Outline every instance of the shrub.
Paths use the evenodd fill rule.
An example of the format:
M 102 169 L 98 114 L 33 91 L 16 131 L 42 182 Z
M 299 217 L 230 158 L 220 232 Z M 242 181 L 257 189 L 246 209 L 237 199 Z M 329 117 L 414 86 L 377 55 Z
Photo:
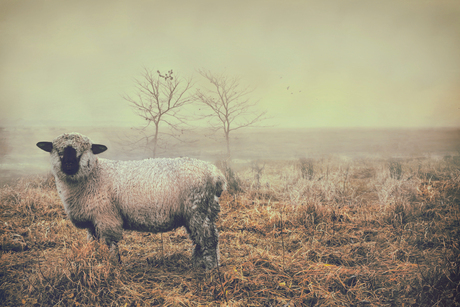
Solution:
M 399 180 L 402 178 L 402 166 L 400 161 L 395 160 L 391 160 L 390 159 L 389 164 L 390 177 L 394 179 Z
M 299 166 L 301 173 L 301 175 L 303 179 L 312 180 L 314 176 L 314 161 L 313 159 L 301 158 L 299 160 Z

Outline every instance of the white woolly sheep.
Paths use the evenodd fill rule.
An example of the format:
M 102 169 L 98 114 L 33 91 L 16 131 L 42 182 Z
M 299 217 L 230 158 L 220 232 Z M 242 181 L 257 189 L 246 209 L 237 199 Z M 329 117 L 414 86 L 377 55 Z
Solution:
M 219 265 L 218 233 L 215 224 L 220 209 L 219 198 L 226 186 L 225 178 L 216 166 L 206 162 L 189 158 L 163 159 L 150 159 L 135 161 L 119 161 L 97 158 L 95 155 L 108 150 L 106 146 L 92 143 L 90 139 L 78 133 L 64 133 L 50 142 L 40 142 L 36 145 L 44 151 L 50 152 L 52 172 L 55 177 L 57 189 L 67 214 L 74 225 L 79 228 L 87 228 L 88 240 L 97 239 L 104 241 L 109 246 L 112 258 L 120 259 L 118 248 L 118 243 L 122 238 L 123 229 L 156 233 L 169 231 L 182 226 L 186 228 L 194 244 L 192 263 L 193 267 L 202 267 L 208 270 Z

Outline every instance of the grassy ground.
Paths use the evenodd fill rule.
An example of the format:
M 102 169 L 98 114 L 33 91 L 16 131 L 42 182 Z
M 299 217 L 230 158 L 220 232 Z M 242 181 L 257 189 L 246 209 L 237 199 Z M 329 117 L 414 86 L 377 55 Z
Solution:
M 95 242 L 87 244 L 85 231 L 76 229 L 66 217 L 51 178 L 26 178 L 0 190 L 0 306 L 148 306 L 153 305 L 178 306 L 460 306 L 460 166 L 455 159 L 395 160 L 364 159 L 356 160 L 331 157 L 318 160 L 304 159 L 288 161 L 255 161 L 245 166 L 233 167 L 234 172 L 227 171 L 230 193 L 224 193 L 221 199 L 222 210 L 218 224 L 220 232 L 221 267 L 209 273 L 190 269 L 192 244 L 183 228 L 163 235 L 126 232 L 120 246 L 123 264 L 115 267 L 108 260 L 106 247 Z M 218 163 L 225 170 L 226 164 Z

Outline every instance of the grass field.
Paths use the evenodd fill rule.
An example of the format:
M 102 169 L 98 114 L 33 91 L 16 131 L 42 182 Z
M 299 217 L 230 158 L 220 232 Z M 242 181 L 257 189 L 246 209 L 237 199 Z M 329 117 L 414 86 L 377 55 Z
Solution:
M 221 267 L 207 273 L 191 269 L 190 264 L 192 245 L 184 229 L 162 234 L 126 232 L 120 246 L 123 264 L 114 266 L 108 260 L 106 247 L 97 243 L 86 244 L 86 232 L 75 228 L 66 217 L 51 177 L 24 178 L 0 189 L 1 250 L 0 269 L 0 305 L 5 306 L 235 306 L 460 306 L 460 164 L 457 157 L 442 159 L 353 159 L 329 156 L 319 159 L 255 161 L 245 164 L 229 166 L 222 162 L 217 163 L 227 174 L 230 189 L 220 197 L 222 210 L 218 223 L 220 233 Z

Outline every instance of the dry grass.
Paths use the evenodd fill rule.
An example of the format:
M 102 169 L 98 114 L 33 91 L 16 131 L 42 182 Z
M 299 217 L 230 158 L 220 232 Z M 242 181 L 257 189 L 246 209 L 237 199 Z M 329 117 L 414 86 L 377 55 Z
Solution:
M 87 245 L 85 231 L 76 229 L 66 217 L 51 178 L 27 178 L 0 190 L 1 248 L 0 271 L 0 304 L 4 306 L 148 306 L 153 305 L 176 306 L 460 306 L 460 167 L 452 161 L 422 160 L 396 161 L 325 158 L 320 160 L 276 161 L 260 161 L 239 169 L 234 175 L 235 194 L 224 193 L 221 199 L 222 210 L 218 225 L 220 231 L 221 267 L 209 273 L 190 269 L 191 243 L 183 229 L 161 235 L 126 232 L 120 246 L 123 264 L 114 267 L 107 258 L 107 248 L 95 242 Z

